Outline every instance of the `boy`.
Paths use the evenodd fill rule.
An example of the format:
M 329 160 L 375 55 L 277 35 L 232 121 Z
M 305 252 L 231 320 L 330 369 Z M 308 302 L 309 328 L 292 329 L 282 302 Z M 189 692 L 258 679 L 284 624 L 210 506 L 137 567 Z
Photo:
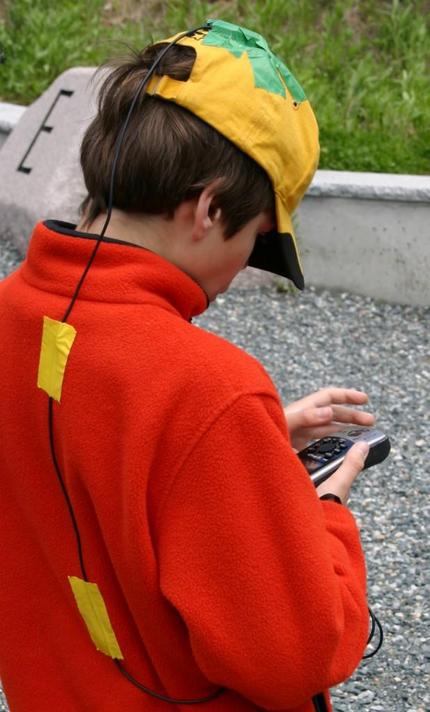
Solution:
M 300 711 L 331 709 L 327 688 L 350 676 L 363 654 L 368 632 L 364 560 L 354 519 L 343 505 L 367 451 L 352 448 L 341 469 L 315 491 L 295 452 L 309 440 L 338 428 L 337 422 L 372 424 L 373 416 L 341 405 L 365 403 L 366 394 L 344 389 L 326 389 L 283 410 L 276 390 L 260 363 L 230 344 L 190 324 L 248 263 L 287 276 L 304 287 L 290 217 L 312 177 L 318 158 L 317 126 L 301 87 L 258 34 L 218 21 L 213 22 L 176 40 L 172 47 L 160 42 L 114 68 L 101 87 L 99 111 L 84 139 L 80 156 L 88 193 L 79 227 L 52 220 L 36 226 L 24 264 L 0 286 L 2 439 L 0 450 L 3 504 L 0 674 L 13 712 L 59 710 L 63 712 L 186 709 L 244 712 L 260 708 Z

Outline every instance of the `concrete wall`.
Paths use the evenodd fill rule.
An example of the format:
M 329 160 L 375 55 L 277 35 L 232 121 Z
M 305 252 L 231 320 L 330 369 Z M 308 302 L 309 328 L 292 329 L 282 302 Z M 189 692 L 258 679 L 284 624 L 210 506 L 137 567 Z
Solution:
M 308 192 L 295 217 L 296 232 L 302 258 L 306 283 L 330 289 L 349 291 L 396 303 L 430 306 L 430 176 L 418 176 L 343 172 L 321 170 L 317 172 Z M 25 108 L 0 103 L 0 145 L 24 115 Z M 249 286 L 273 281 L 273 277 L 249 268 L 236 279 L 235 286 Z M 2 236 L 2 224 L 0 219 L 0 240 Z M 0 169 L 2 152 L 0 147 Z M 64 217 L 50 214 L 50 217 Z
M 319 171 L 297 214 L 297 231 L 307 281 L 316 286 L 352 291 L 391 302 L 430 306 L 430 176 L 418 176 Z

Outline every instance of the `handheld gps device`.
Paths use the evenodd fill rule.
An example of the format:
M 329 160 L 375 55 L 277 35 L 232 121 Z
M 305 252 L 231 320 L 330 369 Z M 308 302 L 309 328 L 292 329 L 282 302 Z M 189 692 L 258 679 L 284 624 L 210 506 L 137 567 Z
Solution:
M 391 446 L 388 436 L 375 428 L 362 426 L 354 426 L 312 442 L 304 449 L 297 454 L 307 470 L 315 486 L 319 485 L 334 473 L 342 463 L 349 449 L 358 441 L 366 441 L 370 447 L 363 469 L 368 468 L 382 461 L 388 456 Z

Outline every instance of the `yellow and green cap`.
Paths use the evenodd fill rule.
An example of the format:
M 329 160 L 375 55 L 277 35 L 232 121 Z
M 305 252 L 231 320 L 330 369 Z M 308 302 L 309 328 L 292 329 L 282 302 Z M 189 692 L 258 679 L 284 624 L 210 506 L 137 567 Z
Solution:
M 213 127 L 262 167 L 270 178 L 274 192 L 276 215 L 276 230 L 259 239 L 248 263 L 252 266 L 287 277 L 301 290 L 305 285 L 291 216 L 304 194 L 315 172 L 319 156 L 318 127 L 313 111 L 300 85 L 283 62 L 271 52 L 265 39 L 253 31 L 219 20 L 208 20 L 204 27 L 180 39 L 177 44 L 193 47 L 197 55 L 188 81 L 175 80 L 168 76 L 153 75 L 147 86 L 148 93 L 176 103 L 185 108 Z M 162 41 L 172 41 L 174 37 Z

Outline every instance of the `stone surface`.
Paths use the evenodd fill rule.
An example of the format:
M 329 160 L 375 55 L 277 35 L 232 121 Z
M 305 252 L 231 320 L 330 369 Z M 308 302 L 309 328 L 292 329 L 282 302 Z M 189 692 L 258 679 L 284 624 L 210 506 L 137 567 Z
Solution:
M 83 133 L 95 112 L 93 87 L 89 85 L 94 72 L 94 68 L 76 68 L 65 72 L 57 78 L 50 88 L 25 111 L 0 150 L 0 194 L 1 238 L 10 239 L 21 252 L 25 251 L 29 235 L 35 222 L 41 219 L 60 216 L 64 220 L 77 220 L 79 206 L 85 194 L 79 163 L 79 150 Z

